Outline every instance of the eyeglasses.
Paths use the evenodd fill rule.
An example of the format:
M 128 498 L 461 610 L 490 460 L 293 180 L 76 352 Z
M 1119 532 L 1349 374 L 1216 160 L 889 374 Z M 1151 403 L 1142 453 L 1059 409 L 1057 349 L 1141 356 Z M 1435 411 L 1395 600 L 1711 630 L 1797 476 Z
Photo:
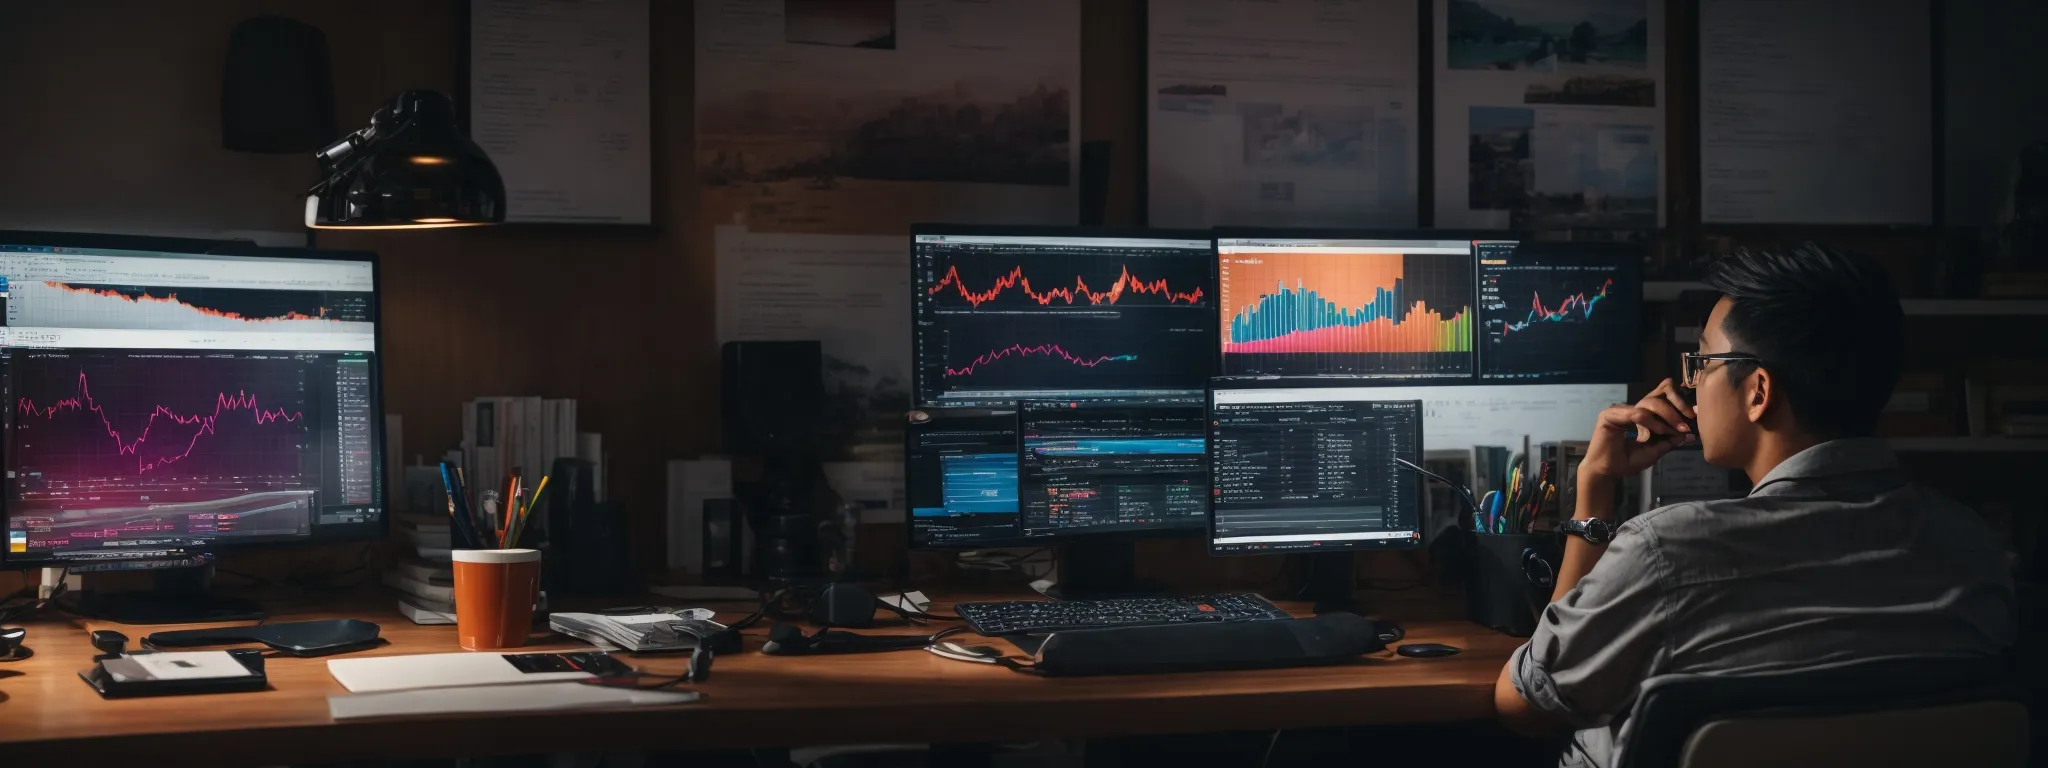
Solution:
M 1744 353 L 1714 353 L 1710 354 L 1682 353 L 1681 357 L 1682 383 L 1686 388 L 1697 388 L 1709 361 L 1744 362 L 1760 365 L 1763 361 L 1758 357 Z

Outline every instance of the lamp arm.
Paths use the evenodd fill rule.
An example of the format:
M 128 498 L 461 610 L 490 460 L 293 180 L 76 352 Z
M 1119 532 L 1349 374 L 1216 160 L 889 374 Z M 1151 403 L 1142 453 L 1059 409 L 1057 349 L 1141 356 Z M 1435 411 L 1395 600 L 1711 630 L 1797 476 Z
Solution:
M 377 140 L 382 132 L 380 128 L 389 128 L 396 118 L 394 102 L 387 102 L 374 113 L 368 125 L 344 136 L 315 153 L 316 162 L 326 171 L 325 177 L 306 192 L 304 196 L 313 196 L 321 194 L 338 183 L 360 160 L 349 162 L 357 151 Z

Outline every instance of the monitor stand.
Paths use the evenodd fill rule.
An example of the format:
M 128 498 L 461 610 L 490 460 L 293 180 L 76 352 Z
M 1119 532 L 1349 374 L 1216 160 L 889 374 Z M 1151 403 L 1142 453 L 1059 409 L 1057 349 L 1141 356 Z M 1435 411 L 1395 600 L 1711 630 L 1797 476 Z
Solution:
M 1136 576 L 1134 543 L 1128 540 L 1110 541 L 1069 542 L 1058 546 L 1058 569 L 1059 583 L 1046 591 L 1046 595 L 1055 599 L 1096 599 L 1164 594 L 1164 586 L 1141 580 Z
M 209 588 L 214 567 L 209 563 L 205 565 L 164 568 L 151 571 L 155 587 L 147 591 L 112 593 L 80 592 L 70 610 L 84 617 L 131 625 L 202 623 L 260 620 L 267 615 L 258 604 L 250 600 L 214 595 Z
M 1356 600 L 1353 555 L 1351 551 L 1306 554 L 1307 577 L 1299 595 L 1300 599 L 1313 601 L 1316 615 L 1339 612 L 1363 615 L 1362 605 Z

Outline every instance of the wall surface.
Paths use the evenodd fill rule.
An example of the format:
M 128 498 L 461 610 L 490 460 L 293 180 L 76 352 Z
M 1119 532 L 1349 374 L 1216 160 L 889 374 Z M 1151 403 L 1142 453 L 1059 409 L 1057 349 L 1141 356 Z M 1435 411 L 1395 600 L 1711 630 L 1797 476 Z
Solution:
M 651 25 L 656 229 L 631 231 L 521 227 L 413 233 L 321 235 L 320 247 L 372 250 L 383 255 L 387 408 L 405 417 L 406 454 L 433 456 L 460 440 L 458 404 L 474 396 L 538 394 L 579 399 L 581 426 L 603 432 L 612 456 L 613 493 L 632 511 L 636 565 L 650 569 L 662 565 L 664 461 L 717 450 L 717 382 L 709 227 L 697 220 L 692 162 L 692 16 L 690 3 L 655 0 Z M 235 22 L 262 14 L 288 15 L 324 30 L 332 54 L 341 129 L 357 128 L 385 98 L 410 87 L 456 92 L 462 0 L 365 0 L 345 4 L 307 0 L 6 0 L 0 11 L 0 228 L 204 235 L 258 231 L 298 237 L 302 193 L 316 172 L 308 156 L 235 154 L 219 148 L 218 99 L 227 39 Z M 1948 199 L 1954 222 L 1989 223 L 2011 153 L 2026 139 L 2048 137 L 2048 77 L 2029 45 L 2048 30 L 2048 7 L 2034 0 L 1949 0 Z M 1113 142 L 1107 223 L 1134 224 L 1141 206 L 1143 29 L 1141 0 L 1083 1 L 1083 139 Z M 1668 0 L 1671 11 L 1671 220 L 1680 233 L 1697 220 L 1693 108 L 1684 75 L 1690 71 L 1692 0 Z

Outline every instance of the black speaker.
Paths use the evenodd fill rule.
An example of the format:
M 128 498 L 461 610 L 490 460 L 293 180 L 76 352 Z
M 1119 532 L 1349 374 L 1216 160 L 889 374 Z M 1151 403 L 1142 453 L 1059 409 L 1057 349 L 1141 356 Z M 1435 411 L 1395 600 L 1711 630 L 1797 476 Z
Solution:
M 1105 223 L 1108 197 L 1108 185 L 1113 143 L 1106 141 L 1090 141 L 1082 143 L 1080 156 L 1079 185 L 1080 224 L 1084 226 L 1100 226 Z
M 824 396 L 821 349 L 818 341 L 791 341 L 757 342 L 727 342 L 723 348 L 722 366 L 723 388 L 721 407 L 726 451 L 739 456 L 802 456 L 815 451 Z
M 227 150 L 261 153 L 312 153 L 338 138 L 327 39 L 319 29 L 285 17 L 264 16 L 242 21 L 231 33 L 224 69 L 221 103 L 222 145 Z

